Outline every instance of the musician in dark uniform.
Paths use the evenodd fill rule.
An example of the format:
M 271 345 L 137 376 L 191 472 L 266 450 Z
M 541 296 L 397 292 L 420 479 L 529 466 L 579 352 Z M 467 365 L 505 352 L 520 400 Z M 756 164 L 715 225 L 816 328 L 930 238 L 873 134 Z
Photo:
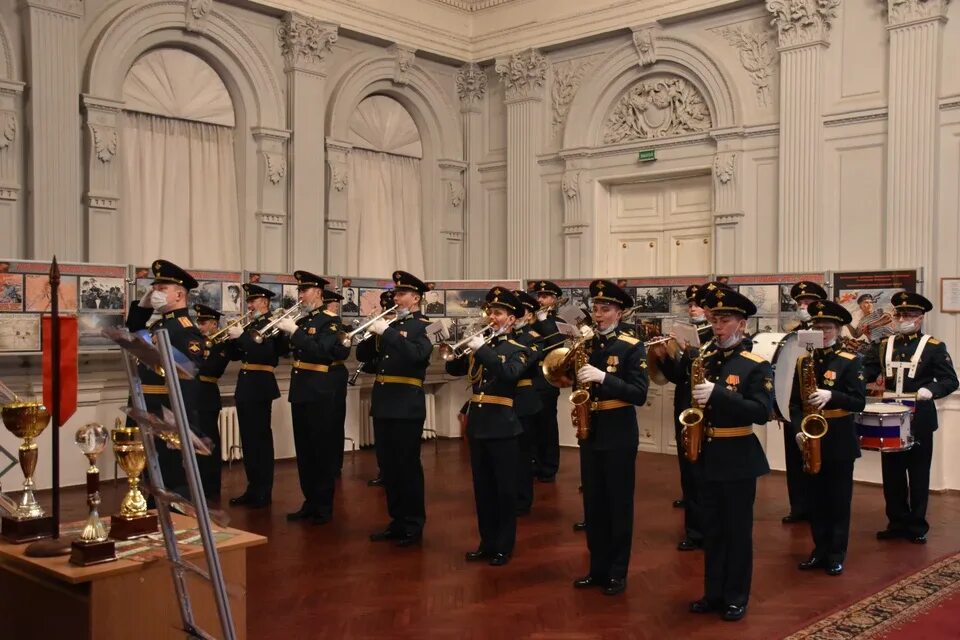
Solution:
M 298 471 L 304 502 L 299 510 L 288 515 L 288 520 L 302 520 L 312 524 L 325 524 L 332 519 L 337 466 L 343 439 L 336 424 L 338 417 L 336 405 L 346 384 L 347 374 L 344 361 L 349 355 L 349 347 L 341 345 L 341 326 L 338 315 L 324 309 L 324 286 L 330 282 L 310 272 L 299 270 L 293 274 L 297 281 L 300 312 L 298 317 L 288 317 L 278 321 L 277 327 L 287 335 L 293 361 L 289 393 Z
M 394 290 L 393 302 L 398 308 L 394 320 L 378 319 L 368 329 L 376 336 L 359 343 L 356 355 L 361 362 L 376 362 L 376 376 L 372 393 L 370 414 L 374 422 L 374 435 L 380 451 L 380 465 L 390 522 L 386 528 L 370 535 L 371 542 L 394 540 L 399 547 L 420 543 L 425 522 L 424 479 L 421 458 L 421 443 L 426 412 L 423 384 L 434 345 L 425 330 L 432 322 L 420 312 L 421 300 L 428 287 L 423 281 L 409 273 L 398 270 L 393 273 Z
M 337 478 L 341 475 L 344 457 L 346 405 L 348 379 L 348 375 L 345 367 L 339 367 L 330 372 L 342 381 L 342 385 L 337 384 L 337 394 L 334 400 L 334 409 L 333 420 L 336 433 L 340 443 L 337 453 L 336 472 Z M 340 317 L 340 307 L 343 296 L 338 292 L 324 288 L 322 292 L 323 300 L 323 311 L 328 315 L 335 317 L 337 322 L 342 325 L 342 321 Z
M 271 425 L 273 401 L 281 396 L 274 372 L 280 357 L 288 351 L 286 336 L 279 332 L 257 343 L 254 339 L 255 332 L 263 331 L 270 321 L 270 307 L 274 292 L 257 284 L 245 282 L 242 286 L 246 299 L 247 310 L 254 318 L 245 330 L 238 326 L 228 329 L 232 348 L 230 352 L 231 359 L 242 361 L 235 388 L 235 398 L 247 485 L 244 493 L 229 500 L 231 505 L 243 505 L 253 508 L 261 508 L 271 504 L 274 479 L 274 443 Z
M 515 408 L 518 381 L 527 373 L 533 352 L 512 338 L 512 328 L 517 318 L 525 315 L 525 308 L 509 289 L 494 287 L 486 294 L 486 307 L 490 322 L 494 328 L 493 337 L 475 336 L 466 344 L 470 354 L 446 363 L 446 373 L 456 376 L 469 375 L 473 391 L 467 411 L 467 429 L 480 542 L 477 550 L 465 553 L 466 561 L 487 560 L 492 567 L 508 564 L 513 552 L 516 538 L 518 438 L 522 430 Z
M 153 262 L 151 269 L 154 277 L 151 289 L 139 302 L 132 303 L 126 319 L 126 327 L 131 333 L 147 329 L 147 324 L 154 311 L 161 317 L 148 327 L 151 335 L 160 329 L 167 329 L 171 345 L 199 368 L 202 364 L 204 339 L 200 331 L 190 317 L 187 303 L 188 291 L 197 287 L 198 283 L 190 274 L 171 262 L 160 259 Z M 161 440 L 156 439 L 158 458 L 165 486 L 170 490 L 185 496 L 190 495 L 180 451 L 171 449 Z M 140 363 L 137 368 L 142 384 L 147 410 L 156 415 L 162 415 L 162 407 L 170 407 L 165 375 Z M 193 430 L 202 435 L 199 426 L 198 401 L 200 382 L 196 379 L 180 379 L 180 386 L 189 424 Z
M 625 590 L 631 550 L 634 506 L 635 466 L 639 437 L 635 406 L 646 403 L 648 384 L 644 345 L 637 338 L 621 333 L 619 326 L 624 311 L 633 306 L 633 299 L 621 288 L 608 280 L 594 280 L 590 286 L 593 328 L 583 327 L 588 362 L 576 372 L 578 387 L 589 391 L 589 435 L 581 441 L 579 449 L 587 541 L 590 557 L 589 573 L 573 582 L 575 588 L 600 587 L 605 595 L 617 595 Z
M 690 365 L 699 352 L 700 348 L 688 345 L 680 353 L 677 359 L 665 358 L 660 364 L 660 369 L 666 379 L 675 385 L 674 404 L 675 439 L 679 464 L 682 495 L 682 499 L 674 502 L 674 506 L 684 508 L 684 537 L 678 544 L 678 550 L 687 551 L 702 548 L 703 538 L 696 473 L 699 469 L 686 458 L 681 437 L 682 425 L 679 420 L 679 415 L 691 405 L 690 375 Z M 712 339 L 713 334 L 697 295 L 704 285 L 693 284 L 687 287 L 686 293 L 689 321 L 697 328 L 701 349 Z
M 534 473 L 539 482 L 553 482 L 558 471 L 560 458 L 559 433 L 557 419 L 557 402 L 559 395 L 559 389 L 551 385 L 541 376 L 534 379 L 534 386 L 540 397 L 542 408 L 533 418 Z M 543 339 L 542 350 L 546 351 L 564 341 L 564 337 L 558 333 L 556 322 L 558 302 L 563 294 L 562 289 L 552 281 L 542 280 L 531 283 L 530 293 L 536 297 L 540 305 L 536 315 L 537 322 L 532 327 Z
M 518 381 L 514 405 L 522 430 L 518 440 L 518 455 L 517 478 L 518 482 L 517 515 L 527 515 L 531 512 L 534 496 L 533 437 L 533 419 L 542 408 L 540 397 L 534 386 L 534 381 L 538 376 L 542 377 L 540 362 L 542 356 L 540 334 L 533 329 L 536 310 L 540 308 L 538 301 L 525 291 L 516 290 L 512 291 L 521 304 L 524 313 L 513 326 L 514 340 L 524 346 L 530 351 L 527 368 L 522 378 Z
M 374 444 L 374 449 L 378 467 L 378 471 L 377 476 L 367 481 L 368 486 L 383 486 L 382 467 L 382 447 L 375 439 Z M 376 374 L 378 370 L 379 360 L 379 352 L 375 352 L 372 356 L 373 359 L 369 361 L 361 361 L 359 371 L 365 373 Z M 380 311 L 386 311 L 390 309 L 394 306 L 393 297 L 393 289 L 383 291 L 380 295 Z M 383 317 L 389 322 L 395 318 L 395 314 L 391 313 Z M 358 347 L 358 354 L 368 349 Z
M 221 445 L 219 429 L 219 415 L 222 405 L 218 382 L 230 361 L 230 344 L 224 341 L 212 345 L 208 338 L 217 331 L 222 314 L 206 305 L 196 304 L 192 307 L 196 315 L 196 323 L 200 331 L 208 340 L 204 345 L 203 360 L 198 375 L 199 384 L 198 405 L 198 428 L 211 443 L 211 456 L 197 456 L 197 462 L 204 493 L 207 498 L 219 498 L 221 488 Z
M 855 460 L 861 456 L 852 412 L 861 412 L 865 405 L 865 385 L 861 358 L 841 348 L 838 343 L 841 327 L 851 321 L 851 314 L 837 302 L 819 300 L 810 303 L 811 329 L 823 332 L 823 348 L 813 350 L 812 356 L 816 378 L 816 390 L 805 400 L 808 407 L 815 409 L 828 421 L 828 431 L 819 441 L 821 465 L 819 472 L 808 476 L 811 531 L 815 548 L 808 559 L 798 564 L 801 570 L 824 568 L 828 574 L 833 576 L 842 574 L 848 543 Z M 805 355 L 798 364 L 793 383 L 790 412 L 795 432 L 799 432 L 804 413 L 804 400 L 801 395 L 802 388 L 801 363 Z
M 706 381 L 694 386 L 693 395 L 704 411 L 704 434 L 698 463 L 701 473 L 700 493 L 704 534 L 704 597 L 689 604 L 692 613 L 722 612 L 723 620 L 739 621 L 746 613 L 752 574 L 752 529 L 757 477 L 770 472 L 762 446 L 753 431 L 753 424 L 765 425 L 771 415 L 774 389 L 772 369 L 769 362 L 747 350 L 743 340 L 748 318 L 757 312 L 754 303 L 736 291 L 718 288 L 705 294 L 703 305 L 711 313 L 715 347 L 703 354 Z
M 923 315 L 933 309 L 933 304 L 919 293 L 897 292 L 892 298 L 897 335 L 886 338 L 869 351 L 865 359 L 865 377 L 871 381 L 884 374 L 886 391 L 902 395 L 915 395 L 916 404 L 911 423 L 914 445 L 906 451 L 883 453 L 881 457 L 884 494 L 888 526 L 876 535 L 881 540 L 905 538 L 916 544 L 925 544 L 929 527 L 926 517 L 934 433 L 938 427 L 937 409 L 934 400 L 948 396 L 958 388 L 958 377 L 945 343 L 922 333 Z M 908 366 L 915 360 L 917 364 L 913 370 Z
M 809 487 L 809 477 L 803 471 L 803 463 L 799 449 L 796 444 L 796 431 L 793 424 L 781 423 L 784 445 L 786 474 L 790 511 L 781 521 L 786 524 L 810 520 Z M 784 327 L 789 331 L 805 330 L 810 328 L 810 314 L 807 307 L 814 301 L 827 299 L 826 291 L 819 284 L 809 281 L 800 281 L 792 286 L 790 294 L 797 304 L 796 318 Z

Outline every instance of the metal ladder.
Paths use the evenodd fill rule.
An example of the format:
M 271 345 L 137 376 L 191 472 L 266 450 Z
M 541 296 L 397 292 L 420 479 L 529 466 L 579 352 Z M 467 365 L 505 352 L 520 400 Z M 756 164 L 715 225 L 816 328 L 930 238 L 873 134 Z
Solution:
M 185 575 L 188 571 L 199 575 L 212 583 L 224 640 L 236 640 L 236 635 L 223 573 L 211 527 L 211 521 L 200 480 L 195 451 L 191 443 L 191 434 L 172 346 L 167 329 L 160 329 L 153 334 L 156 338 L 156 347 L 145 343 L 134 335 L 136 343 L 114 339 L 124 350 L 123 354 L 134 409 L 147 412 L 141 380 L 137 368 L 138 360 L 149 366 L 162 366 L 165 372 L 167 392 L 181 444 L 180 450 L 200 533 L 208 570 L 207 575 L 182 559 L 177 543 L 170 507 L 170 495 L 160 495 L 166 491 L 158 459 L 155 441 L 150 428 L 140 428 L 151 485 L 159 490 L 154 495 L 168 560 L 171 564 L 174 584 L 184 630 L 189 638 L 216 639 L 196 625 Z M 136 355 L 130 351 L 134 343 Z

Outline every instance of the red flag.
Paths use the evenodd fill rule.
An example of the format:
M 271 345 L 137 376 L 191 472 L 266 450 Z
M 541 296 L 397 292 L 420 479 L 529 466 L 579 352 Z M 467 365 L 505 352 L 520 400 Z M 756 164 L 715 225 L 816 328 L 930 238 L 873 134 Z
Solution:
M 60 367 L 60 416 L 56 424 L 63 425 L 76 412 L 78 391 L 78 321 L 76 317 L 59 316 Z M 46 315 L 42 316 L 42 357 L 43 379 L 43 403 L 52 412 L 53 391 L 52 384 L 53 371 L 52 360 L 53 342 L 52 344 L 52 317 Z

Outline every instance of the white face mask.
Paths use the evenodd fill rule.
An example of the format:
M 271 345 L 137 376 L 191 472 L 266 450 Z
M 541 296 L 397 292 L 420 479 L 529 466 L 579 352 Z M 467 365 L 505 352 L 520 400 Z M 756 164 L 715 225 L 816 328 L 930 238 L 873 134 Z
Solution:
M 151 293 L 150 302 L 153 309 L 159 310 L 167 306 L 168 302 L 166 293 L 162 291 L 156 290 Z
M 916 330 L 917 321 L 913 320 L 905 320 L 900 322 L 898 326 L 898 332 L 902 334 L 907 335 L 914 333 Z
M 832 340 L 824 342 L 824 348 L 828 348 L 831 347 L 836 344 L 837 341 L 835 337 Z
M 705 316 L 703 315 L 698 315 L 696 316 L 691 316 L 691 318 L 690 319 L 692 323 L 697 324 L 701 324 L 701 323 L 705 322 Z
M 805 322 L 809 321 L 812 318 L 806 308 L 798 308 L 797 313 L 796 311 L 796 316 L 800 321 Z
M 728 339 L 718 342 L 720 348 L 724 349 L 728 349 L 732 348 L 738 344 L 742 341 L 742 334 L 738 332 L 732 335 Z

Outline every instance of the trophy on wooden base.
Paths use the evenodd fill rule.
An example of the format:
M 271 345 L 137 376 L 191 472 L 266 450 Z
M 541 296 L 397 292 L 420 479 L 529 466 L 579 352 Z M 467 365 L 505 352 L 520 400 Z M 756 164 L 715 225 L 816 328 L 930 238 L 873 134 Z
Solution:
M 129 489 L 122 502 L 119 513 L 111 516 L 110 536 L 117 541 L 158 532 L 158 519 L 156 514 L 148 513 L 145 499 L 139 488 L 141 474 L 146 462 L 145 454 L 139 426 L 124 427 L 118 418 L 116 426 L 111 434 L 114 452 L 119 464 L 127 475 Z
M 38 445 L 34 441 L 45 429 L 50 422 L 51 415 L 42 403 L 17 401 L 2 406 L 0 413 L 5 427 L 17 437 L 23 440 L 18 451 L 19 463 L 24 476 L 23 493 L 13 514 L 1 516 L 2 537 L 9 542 L 17 544 L 50 537 L 52 526 L 52 517 L 45 514 L 35 497 L 33 491 L 34 484 L 33 477 L 38 457 Z
M 108 538 L 103 524 L 99 516 L 100 494 L 99 489 L 100 473 L 96 465 L 96 459 L 105 447 L 108 439 L 108 431 L 99 423 L 90 423 L 78 428 L 75 441 L 90 463 L 87 473 L 87 485 L 89 516 L 79 539 L 72 541 L 70 563 L 81 566 L 87 566 L 117 560 L 114 541 Z

